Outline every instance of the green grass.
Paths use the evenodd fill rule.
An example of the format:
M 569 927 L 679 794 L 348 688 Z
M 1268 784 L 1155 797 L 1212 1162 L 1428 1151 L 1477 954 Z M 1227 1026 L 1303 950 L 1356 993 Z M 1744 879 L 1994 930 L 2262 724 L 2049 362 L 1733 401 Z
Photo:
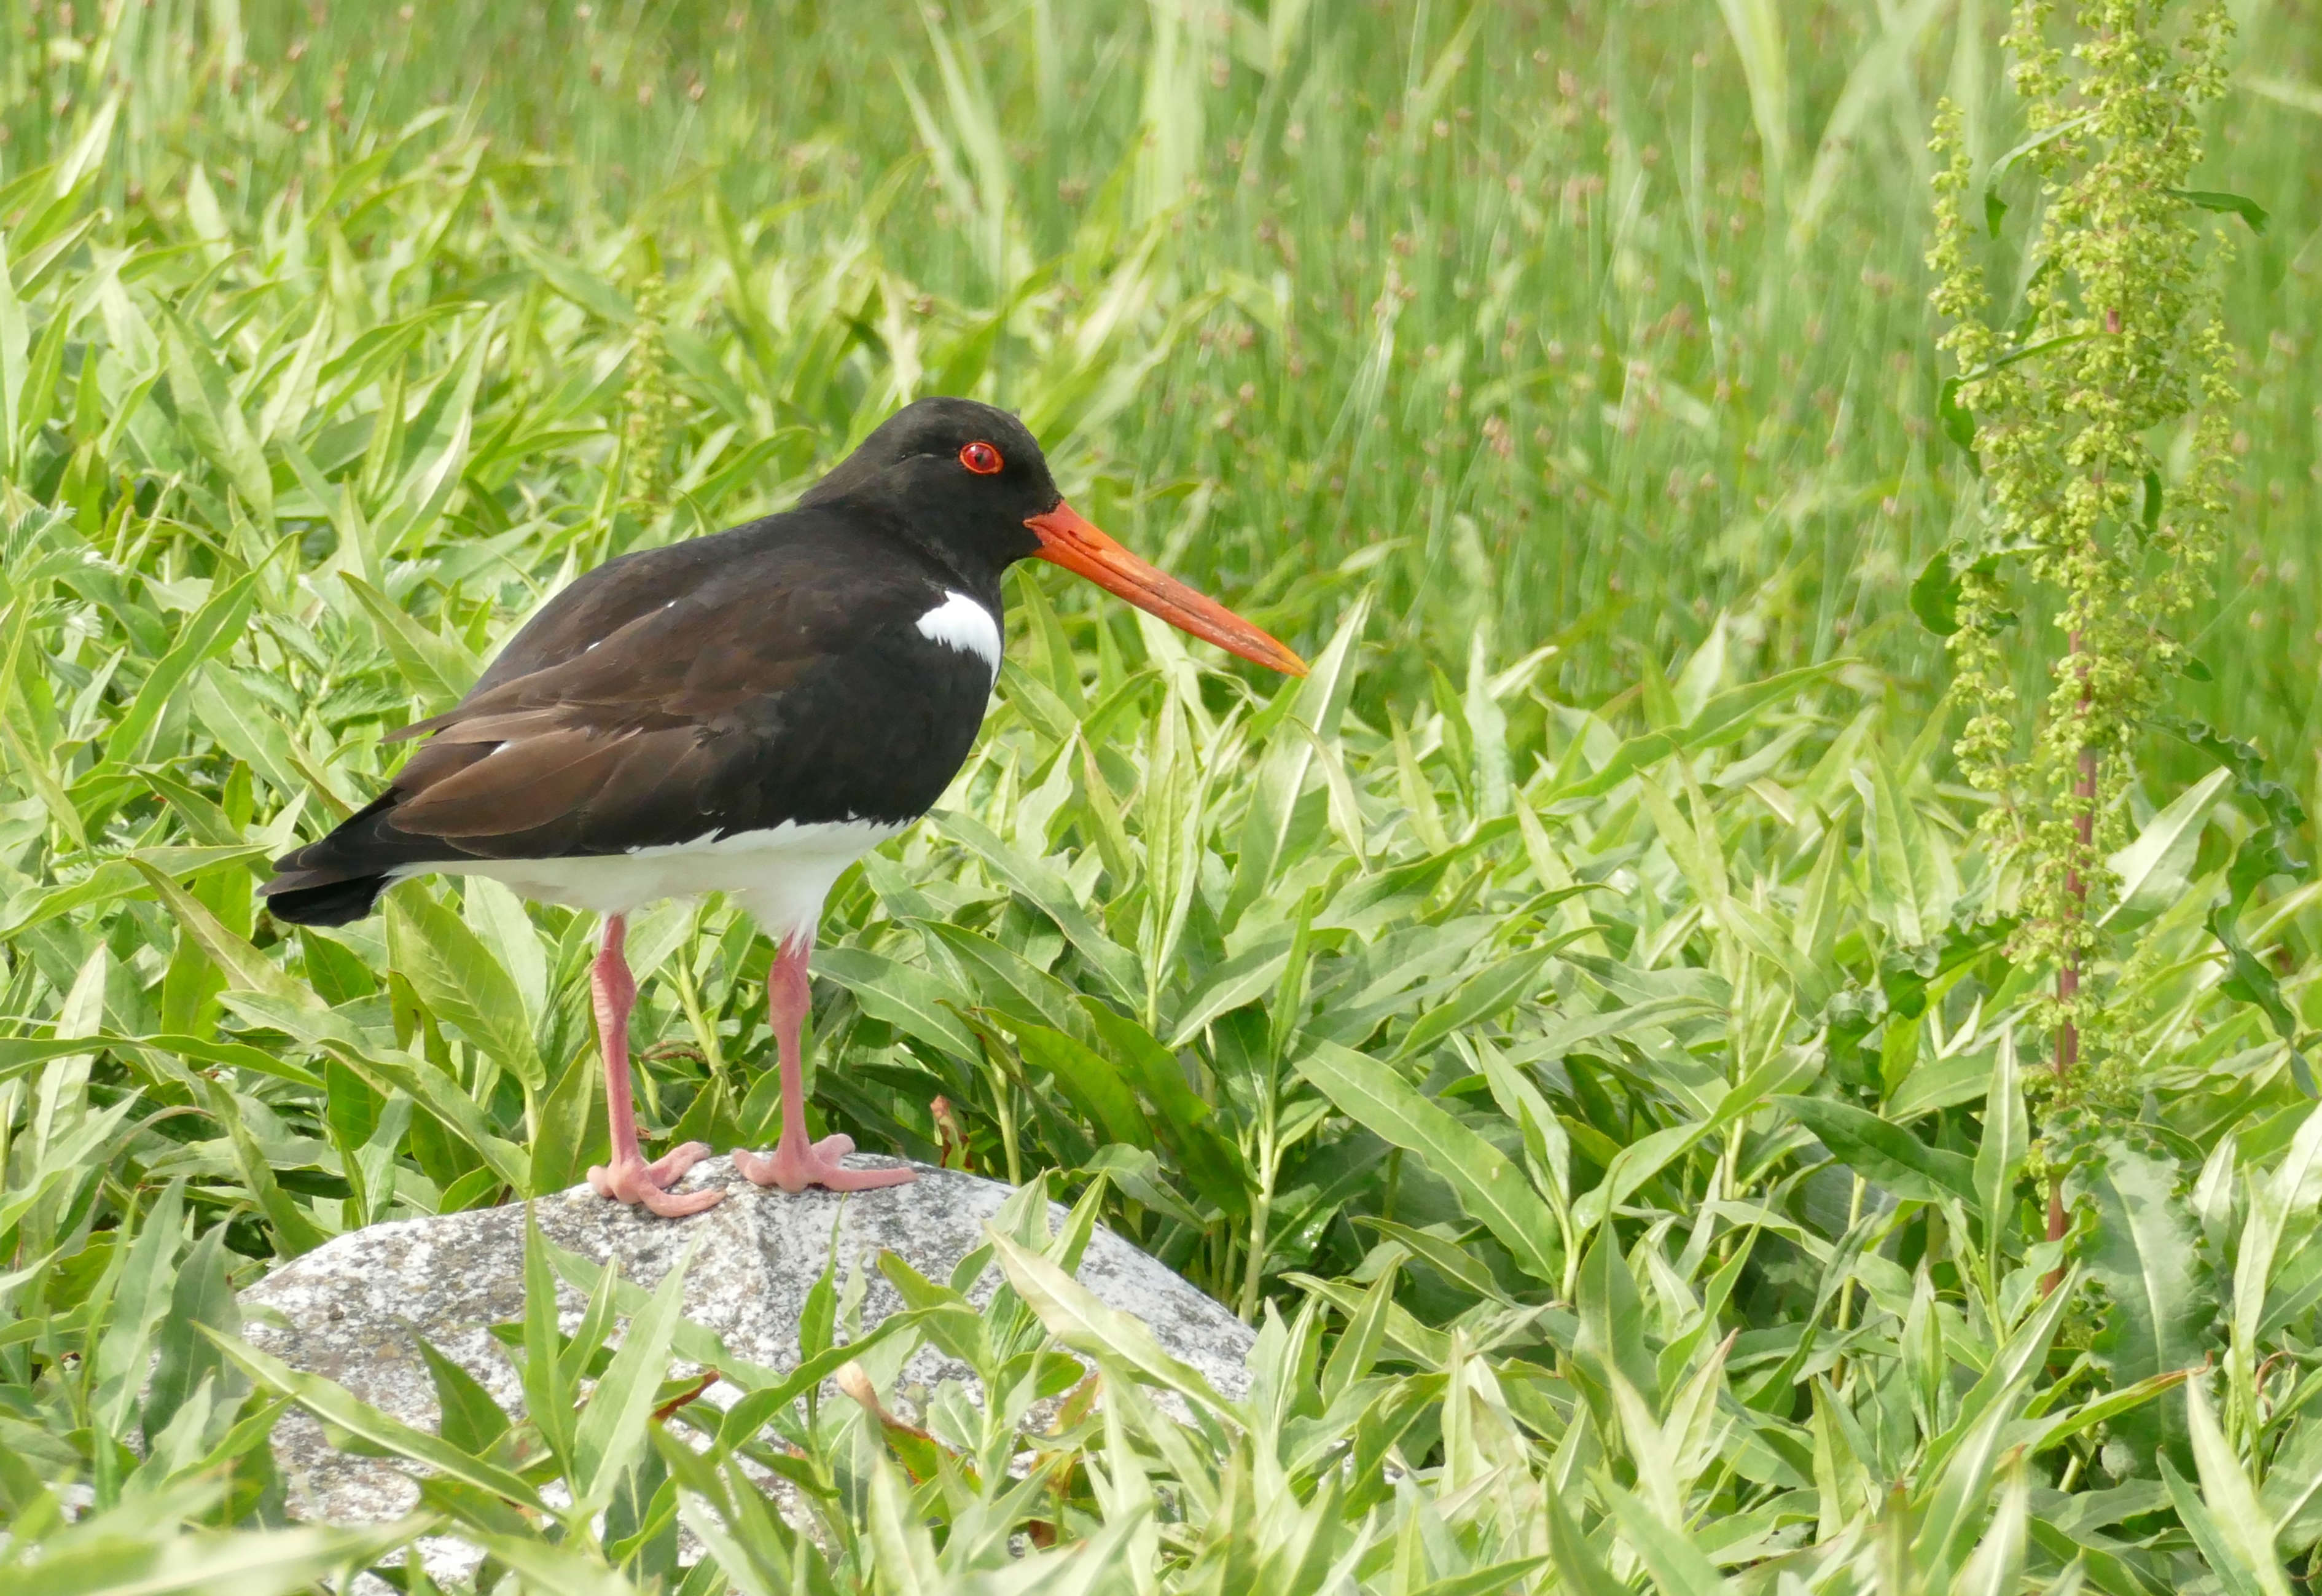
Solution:
M 2142 956 L 2107 972 L 2133 1008 L 2146 1107 L 2072 1175 L 2074 1236 L 2047 1246 L 2010 1023 L 2040 977 L 2005 954 L 2015 881 L 1987 870 L 1942 747 L 1940 656 L 1903 593 L 1965 511 L 1963 463 L 1940 437 L 1922 268 L 1927 114 L 1949 84 L 1990 156 L 2015 141 L 1979 8 L 1614 7 L 1604 12 L 881 8 L 195 8 L 5 9 L 0 351 L 0 1474 L 9 1576 L 92 1591 L 247 1558 L 236 1589 L 296 1589 L 432 1529 L 486 1545 L 524 1589 L 836 1590 L 1503 1591 L 2300 1589 L 2322 1527 L 2311 1078 L 2262 1011 L 2227 994 L 2202 913 L 2263 805 L 2246 781 L 2151 821 Z M 1078 1313 L 1048 1262 L 1074 1246 L 1022 1221 L 997 1311 L 974 1320 L 931 1285 L 920 1325 L 1003 1389 L 1063 1344 L 1106 1370 L 1104 1398 L 1068 1408 L 1034 1486 L 1010 1481 L 1020 1406 L 899 1430 L 852 1402 L 764 1398 L 762 1429 L 644 1419 L 663 1359 L 555 1344 L 535 1295 L 525 1420 L 415 1439 L 233 1348 L 229 1289 L 348 1228 L 559 1189 L 602 1152 L 581 988 L 590 926 L 480 883 L 399 886 L 382 920 L 288 933 L 252 906 L 264 859 L 361 800 L 396 761 L 383 734 L 451 701 L 533 604 L 579 568 L 779 506 L 906 396 L 973 390 L 1025 413 L 1081 509 L 1316 657 L 1305 684 L 1263 681 L 1058 580 L 1026 579 L 990 729 L 940 815 L 841 883 L 818 967 L 816 1115 L 872 1144 L 933 1157 L 942 1095 L 979 1172 L 1050 1185 L 1262 1325 L 1257 1390 L 1181 1431 L 1137 1391 L 1185 1381 Z M 2226 305 L 2250 359 L 2235 561 L 2178 708 L 2263 743 L 2277 775 L 2312 787 L 2317 143 L 2312 16 L 2254 8 L 2202 186 L 2252 195 L 2273 215 L 2232 265 Z M 645 1120 L 656 1136 L 763 1142 L 773 1127 L 761 940 L 720 903 L 637 926 Z M 277 1390 L 443 1472 L 418 1519 L 379 1532 L 289 1527 L 264 1438 Z M 2315 1025 L 2316 891 L 2282 879 L 2241 921 L 2302 1042 Z M 745 1463 L 791 1475 L 813 1527 L 773 1520 Z M 2185 750 L 2156 759 L 2140 822 L 2206 768 Z M 681 1576 L 669 1513 L 708 1530 L 715 1564 Z M 616 1292 L 635 1345 L 692 1334 Z M 512 1510 L 555 1481 L 583 1506 Z
M 1138 10 L 1028 5 L 927 23 L 907 7 L 530 9 L 458 4 L 392 11 L 252 8 L 247 37 L 180 50 L 190 8 L 139 9 L 111 52 L 135 94 L 93 195 L 129 230 L 182 231 L 189 155 L 203 160 L 222 218 L 241 234 L 287 198 L 300 216 L 326 196 L 350 141 L 446 113 L 395 170 L 488 139 L 461 203 L 553 238 L 625 290 L 666 269 L 673 304 L 706 335 L 724 329 L 734 280 L 771 312 L 811 284 L 847 317 L 845 366 L 765 397 L 823 435 L 859 428 L 897 391 L 949 376 L 1075 429 L 1068 457 L 1126 530 L 1178 552 L 1189 573 L 1258 592 L 1318 633 L 1352 585 L 1323 575 L 1367 549 L 1400 644 L 1492 626 L 1504 640 L 1564 639 L 1561 690 L 1592 702 L 1697 646 L 1716 613 L 1742 614 L 1772 665 L 1864 652 L 1923 682 L 1936 658 L 1903 616 L 1901 587 L 1951 531 L 1959 472 L 1931 431 L 1936 371 L 1923 299 L 1924 131 L 1936 91 L 1962 94 L 1985 159 L 2013 142 L 1996 54 L 1943 6 L 1905 8 L 1890 30 L 1857 9 L 1785 10 L 1787 69 L 1755 105 L 1720 13 L 1675 5 L 1603 20 L 1439 6 L 1188 26 L 1163 50 Z M 2302 12 L 2258 7 L 2244 29 L 2252 87 L 2222 105 L 2205 185 L 2253 195 L 2280 219 L 2235 266 L 2227 305 L 2252 362 L 2246 516 L 2214 635 L 2209 709 L 2283 751 L 2308 743 L 2310 643 L 2322 607 L 2300 534 L 2316 515 L 2315 236 L 2322 120 L 2286 86 L 2322 77 Z M 25 48 L 9 60 L 13 171 L 64 149 L 96 106 L 71 63 Z M 1110 353 L 1155 364 L 1103 396 L 1056 392 L 1055 344 L 1111 287 L 1133 311 Z M 414 306 L 489 279 L 511 263 L 492 230 L 460 243 L 400 286 Z M 928 356 L 1006 305 L 1008 323 L 958 365 Z M 392 204 L 349 221 L 359 243 L 413 219 Z M 510 371 L 544 386 L 568 378 L 515 362 Z M 487 85 L 461 61 L 500 63 Z

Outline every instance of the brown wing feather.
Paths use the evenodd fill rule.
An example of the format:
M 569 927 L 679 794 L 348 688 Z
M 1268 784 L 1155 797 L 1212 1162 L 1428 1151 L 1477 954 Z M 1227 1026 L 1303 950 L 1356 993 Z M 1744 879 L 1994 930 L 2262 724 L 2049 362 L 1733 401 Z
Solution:
M 718 617 L 726 626 L 665 611 L 632 621 L 593 649 L 482 692 L 416 728 L 434 734 L 396 779 L 404 798 L 384 819 L 397 832 L 460 839 L 465 848 L 522 831 L 528 850 L 551 837 L 579 836 L 589 815 L 614 814 L 656 793 L 664 804 L 708 772 L 691 769 L 702 738 L 737 710 L 779 695 L 817 662 L 736 634 L 735 617 Z M 690 620 L 693 637 L 674 636 Z
M 820 656 L 768 646 L 768 639 L 721 637 L 714 616 L 662 614 L 638 619 L 585 653 L 475 692 L 452 710 L 400 729 L 382 740 L 394 741 L 428 734 L 463 740 L 501 740 L 508 735 L 522 735 L 527 711 L 596 710 L 612 722 L 640 727 L 703 721 L 790 687 Z
M 587 728 L 571 728 L 500 741 L 487 757 L 416 791 L 398 806 L 389 821 L 398 830 L 442 837 L 491 836 L 553 820 L 587 800 L 601 784 L 634 732 L 617 731 L 601 735 Z

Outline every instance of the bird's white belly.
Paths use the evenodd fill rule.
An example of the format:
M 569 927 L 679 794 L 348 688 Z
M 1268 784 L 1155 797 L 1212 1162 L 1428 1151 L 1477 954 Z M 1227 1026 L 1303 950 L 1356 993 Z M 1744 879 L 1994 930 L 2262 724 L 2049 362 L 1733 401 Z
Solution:
M 827 893 L 850 863 L 909 823 L 852 821 L 800 824 L 787 821 L 778 827 L 634 849 L 623 854 L 529 859 L 474 859 L 429 864 L 426 870 L 496 878 L 526 898 L 609 914 L 628 913 L 664 899 L 697 897 L 718 891 L 736 898 L 767 932 L 779 940 L 798 931 L 813 932 Z

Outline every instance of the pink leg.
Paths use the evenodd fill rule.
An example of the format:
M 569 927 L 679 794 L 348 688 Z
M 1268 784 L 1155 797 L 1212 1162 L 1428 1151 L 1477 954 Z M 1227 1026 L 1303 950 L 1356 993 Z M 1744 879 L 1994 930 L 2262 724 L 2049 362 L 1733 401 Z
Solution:
M 592 997 L 604 1064 L 612 1148 L 610 1166 L 591 1167 L 587 1177 L 599 1197 L 642 1205 L 661 1216 L 678 1217 L 700 1212 L 721 1201 L 724 1192 L 717 1189 L 677 1195 L 665 1190 L 711 1151 L 701 1142 L 686 1142 L 649 1165 L 642 1157 L 634 1112 L 627 1030 L 637 988 L 624 955 L 625 916 L 614 915 L 606 918 L 600 952 L 591 968 Z
M 911 1169 L 849 1169 L 841 1160 L 855 1149 L 850 1137 L 838 1133 L 810 1143 L 806 1138 L 801 1041 L 803 1026 L 811 1007 L 807 969 L 811 940 L 802 933 L 782 942 L 769 976 L 770 1017 L 776 1041 L 781 1076 L 782 1123 L 779 1142 L 771 1157 L 737 1150 L 733 1155 L 734 1167 L 754 1183 L 796 1193 L 816 1184 L 838 1192 L 907 1184 L 916 1178 Z

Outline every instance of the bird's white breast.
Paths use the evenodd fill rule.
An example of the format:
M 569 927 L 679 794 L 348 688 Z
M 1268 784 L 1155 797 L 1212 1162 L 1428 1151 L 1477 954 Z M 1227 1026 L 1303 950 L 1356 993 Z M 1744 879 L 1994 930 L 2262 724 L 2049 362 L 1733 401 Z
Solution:
M 917 619 L 916 627 L 922 636 L 982 659 L 996 677 L 1001 662 L 1002 641 L 998 621 L 989 610 L 967 594 L 948 591 L 942 601 Z

